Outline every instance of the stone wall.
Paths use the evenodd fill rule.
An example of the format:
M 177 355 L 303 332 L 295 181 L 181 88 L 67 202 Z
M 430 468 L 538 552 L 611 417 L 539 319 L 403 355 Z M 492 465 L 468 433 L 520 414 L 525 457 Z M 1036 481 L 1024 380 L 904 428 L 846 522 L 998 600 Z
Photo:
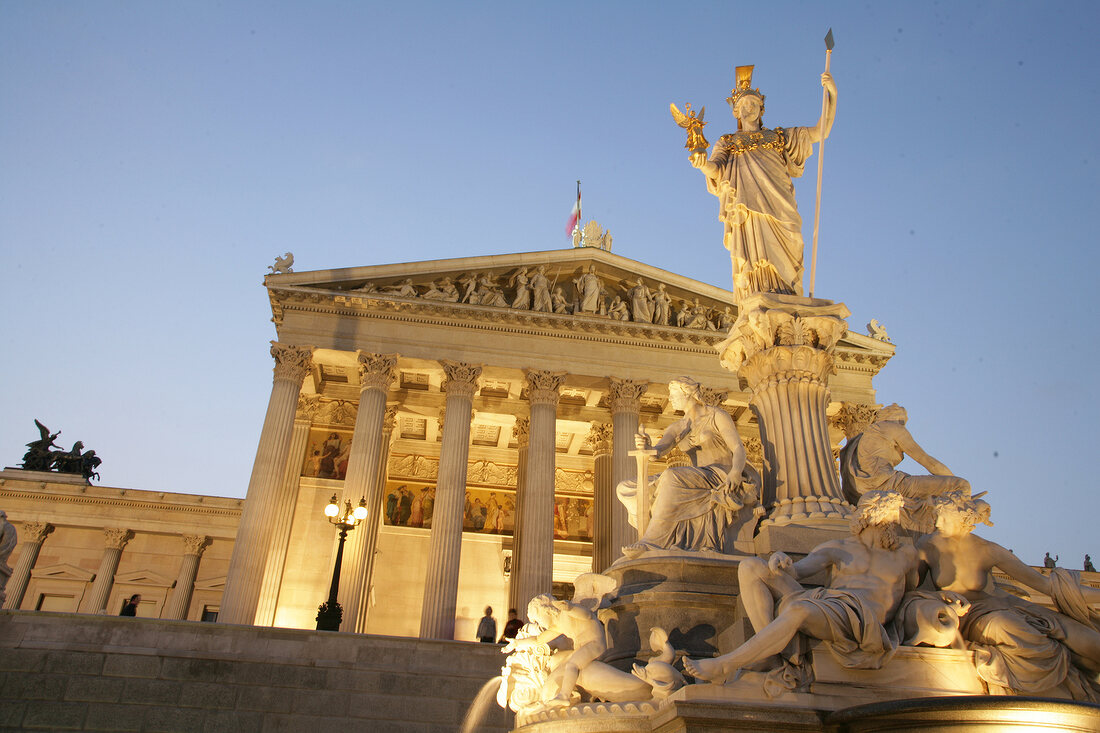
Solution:
M 0 611 L 0 729 L 199 731 L 317 731 L 327 724 L 338 730 L 415 733 L 454 733 L 482 685 L 500 671 L 501 655 L 497 645 L 283 629 L 70 614 Z M 511 717 L 493 703 L 482 730 L 502 733 L 511 729 Z

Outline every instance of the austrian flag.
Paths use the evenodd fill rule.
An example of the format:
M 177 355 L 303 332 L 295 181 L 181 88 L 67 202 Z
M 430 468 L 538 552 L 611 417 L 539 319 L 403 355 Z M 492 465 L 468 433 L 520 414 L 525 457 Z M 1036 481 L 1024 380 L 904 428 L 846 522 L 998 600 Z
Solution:
M 567 235 L 571 236 L 581 217 L 581 196 L 579 183 L 578 181 L 577 197 L 568 219 L 566 230 Z

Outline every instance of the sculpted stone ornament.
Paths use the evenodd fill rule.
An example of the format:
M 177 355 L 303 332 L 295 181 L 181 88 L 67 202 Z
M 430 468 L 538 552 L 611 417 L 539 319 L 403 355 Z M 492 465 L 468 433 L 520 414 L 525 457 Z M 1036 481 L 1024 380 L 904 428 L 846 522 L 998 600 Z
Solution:
M 759 505 L 760 475 L 746 461 L 745 451 L 733 420 L 724 410 L 704 403 L 701 386 L 692 378 L 682 377 L 668 383 L 671 407 L 684 412 L 683 418 L 669 426 L 656 446 L 652 446 L 647 435 L 640 430 L 635 440 L 638 450 L 655 449 L 658 460 L 677 446 L 690 459 L 690 465 L 670 466 L 657 477 L 647 477 L 653 498 L 645 531 L 636 544 L 622 550 L 628 559 L 653 550 L 682 550 L 733 553 L 737 539 L 748 540 L 751 549 L 751 532 L 762 510 Z M 623 481 L 616 488 L 617 496 L 627 509 L 630 525 L 639 527 L 637 481 Z
M 382 294 L 403 297 L 418 297 L 418 292 L 411 279 L 407 278 L 399 283 L 392 285 L 379 288 L 378 292 Z
M 657 291 L 653 295 L 653 323 L 664 326 L 668 326 L 670 322 L 672 300 L 666 291 L 666 287 L 664 283 L 659 283 Z
M 791 179 L 802 175 L 805 162 L 812 153 L 812 144 L 828 138 L 836 113 L 836 85 L 828 71 L 821 78 L 827 99 L 822 116 L 815 127 L 801 127 L 768 129 L 763 127 L 764 95 L 751 87 L 752 65 L 736 68 L 736 85 L 727 101 L 738 123 L 738 132 L 721 136 L 714 145 L 709 157 L 701 150 L 691 152 L 690 163 L 705 175 L 708 191 L 720 199 L 719 219 L 724 223 L 723 243 L 731 255 L 734 297 L 739 304 L 751 293 L 764 292 L 802 295 L 803 256 L 802 221 L 797 209 Z
M 885 327 L 875 319 L 872 319 L 867 325 L 868 334 L 874 339 L 885 342 L 890 343 L 889 337 Z
M 966 496 L 970 496 L 970 485 L 966 480 L 953 475 L 948 467 L 924 451 L 906 428 L 907 414 L 903 407 L 893 404 L 879 410 L 873 422 L 858 435 L 848 440 L 840 455 L 842 485 L 845 497 L 850 503 L 857 504 L 861 496 L 872 490 L 884 490 L 897 492 L 908 499 L 903 522 L 907 527 L 930 533 L 934 526 L 933 498 L 951 492 L 958 492 Z M 908 455 L 932 474 L 928 476 L 912 476 L 895 468 Z
M 531 308 L 532 298 L 532 293 L 529 286 L 530 280 L 527 274 L 528 271 L 526 267 L 522 267 L 513 274 L 509 280 L 509 287 L 515 287 L 515 293 L 510 306 L 514 309 L 522 309 L 526 310 Z
M 822 640 L 835 659 L 846 668 L 879 669 L 891 659 L 899 643 L 899 631 L 891 624 L 907 589 L 915 588 L 918 578 L 918 554 L 912 544 L 900 540 L 898 533 L 903 496 L 889 492 L 869 493 L 851 520 L 852 537 L 824 542 L 797 563 L 781 552 L 774 553 L 767 562 L 754 557 L 742 561 L 738 569 L 741 597 L 756 634 L 732 652 L 710 659 L 684 659 L 684 670 L 699 681 L 725 683 L 741 671 L 780 653 L 784 666 L 772 667 L 763 684 L 802 687 L 809 678 L 797 670 L 804 665 L 802 645 L 787 646 L 799 636 Z M 823 588 L 804 588 L 799 581 L 831 569 L 829 583 Z
M 421 297 L 426 300 L 432 300 L 444 302 L 458 302 L 460 296 L 456 287 L 450 277 L 446 276 L 431 284 L 428 289 Z
M 272 274 L 291 273 L 293 272 L 292 266 L 294 262 L 294 258 L 292 252 L 286 252 L 283 257 L 276 257 L 274 265 L 269 265 L 268 267 Z
M 466 397 L 472 397 L 477 388 L 477 381 L 482 372 L 482 367 L 478 365 L 472 365 L 467 363 L 448 360 L 441 360 L 441 365 L 444 370 L 446 377 L 441 390 L 449 394 L 459 394 Z
M 677 684 L 677 672 L 664 659 L 672 656 L 670 648 L 666 650 L 667 636 L 663 631 L 657 631 L 657 641 L 663 641 L 657 667 L 639 667 L 636 674 L 628 674 L 597 659 L 608 649 L 607 633 L 596 612 L 617 588 L 617 582 L 606 576 L 586 572 L 577 578 L 573 600 L 557 600 L 549 595 L 538 595 L 528 604 L 527 615 L 530 621 L 501 651 L 509 656 L 503 671 L 497 701 L 519 713 L 530 713 L 549 708 L 566 707 L 587 700 L 618 702 L 648 700 L 654 696 L 654 690 L 665 696 L 682 684 L 682 676 Z
M 574 313 L 581 314 L 606 314 L 602 301 L 603 287 L 599 277 L 596 273 L 595 265 L 590 265 L 588 271 L 573 280 L 577 293 Z
M 313 346 L 296 346 L 285 344 L 275 341 L 271 341 L 271 348 L 270 352 L 276 363 L 273 370 L 275 379 L 286 379 L 299 384 L 311 372 L 313 365 L 312 358 Z
M 957 593 L 969 600 L 970 607 L 962 622 L 961 633 L 974 657 L 978 674 L 989 686 L 991 694 L 1040 695 L 1059 688 L 1076 700 L 1100 702 L 1100 614 L 1089 608 L 1100 603 L 1100 589 L 1081 585 L 1068 570 L 1053 568 L 1049 577 L 1030 568 L 1006 548 L 971 533 L 979 522 L 991 525 L 989 504 L 963 491 L 954 491 L 935 497 L 935 532 L 918 539 L 917 548 L 936 588 Z M 1027 587 L 1051 597 L 1061 614 L 999 589 L 994 582 L 993 567 Z
M 384 392 L 388 390 L 394 376 L 398 354 L 375 354 L 357 350 L 357 361 L 361 387 L 365 389 L 377 389 Z
M 653 307 L 654 297 L 641 278 L 637 278 L 635 285 L 627 293 L 627 299 L 630 304 L 631 317 L 634 322 L 652 323 L 654 319 Z
M 531 276 L 529 284 L 532 295 L 532 310 L 539 312 L 550 312 L 554 310 L 550 292 L 550 282 L 546 274 L 546 269 L 544 265 L 539 265 Z
M 0 606 L 4 603 L 6 596 L 5 588 L 13 570 L 8 564 L 8 560 L 18 541 L 16 529 L 7 519 L 6 511 L 0 510 Z

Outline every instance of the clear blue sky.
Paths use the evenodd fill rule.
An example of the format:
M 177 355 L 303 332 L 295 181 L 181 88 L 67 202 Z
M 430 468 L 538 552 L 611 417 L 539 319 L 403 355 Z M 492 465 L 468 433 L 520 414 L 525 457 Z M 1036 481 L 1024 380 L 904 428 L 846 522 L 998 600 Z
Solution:
M 847 303 L 856 331 L 873 317 L 885 324 L 899 351 L 877 380 L 879 401 L 908 407 L 912 432 L 927 450 L 989 495 L 997 526 L 981 531 L 1035 564 L 1047 549 L 1075 568 L 1086 551 L 1100 556 L 1100 500 L 1092 466 L 1098 408 L 1095 299 L 1099 88 L 1098 3 L 665 3 L 14 2 L 0 1 L 0 335 L 4 346 L 0 395 L 0 464 L 17 466 L 38 418 L 101 454 L 104 485 L 237 496 L 245 491 L 271 383 L 267 343 L 275 334 L 261 277 L 276 255 L 292 250 L 301 270 L 568 247 L 563 229 L 578 177 L 583 181 L 585 213 L 613 232 L 616 253 L 729 288 L 715 201 L 690 165 L 667 104 L 706 105 L 710 140 L 734 126 L 724 102 L 737 64 L 756 64 L 755 84 L 767 95 L 766 125 L 812 125 L 820 112 L 824 32 L 833 27 L 840 112 L 826 151 L 817 295 Z M 797 187 L 808 236 L 813 218 L 815 157 Z

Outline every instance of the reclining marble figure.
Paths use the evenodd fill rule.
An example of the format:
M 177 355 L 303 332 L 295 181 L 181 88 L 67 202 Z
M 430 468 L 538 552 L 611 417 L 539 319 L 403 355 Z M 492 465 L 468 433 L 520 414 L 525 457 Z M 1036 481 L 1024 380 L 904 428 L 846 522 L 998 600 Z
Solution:
M 1053 569 L 1049 577 L 1029 567 L 1006 548 L 971 533 L 978 523 L 990 524 L 990 504 L 957 491 L 935 499 L 935 532 L 918 539 L 917 549 L 937 588 L 958 593 L 970 601 L 970 610 L 962 620 L 961 634 L 974 654 L 978 674 L 989 686 L 991 693 L 1040 694 L 1060 686 L 1075 699 L 1100 703 L 1100 632 L 1097 625 L 1100 617 L 1088 607 L 1100 603 L 1100 589 L 1082 586 L 1064 569 Z M 992 574 L 993 566 L 1028 587 L 1052 598 L 1063 614 L 1035 604 L 996 588 Z
M 677 446 L 689 457 L 691 465 L 669 467 L 657 477 L 647 477 L 654 493 L 647 528 L 637 543 L 623 550 L 628 558 L 655 549 L 727 552 L 732 550 L 732 534 L 759 513 L 760 475 L 746 460 L 746 452 L 732 417 L 725 410 L 703 403 L 701 385 L 690 377 L 680 377 L 669 382 L 669 399 L 673 408 L 684 412 L 684 417 L 668 427 L 659 442 L 653 447 L 644 431 L 635 436 L 638 449 L 655 448 L 658 459 Z M 631 525 L 639 526 L 636 514 L 638 483 L 624 480 L 617 487 L 617 495 L 626 507 Z
M 710 659 L 684 659 L 684 670 L 698 680 L 723 684 L 739 671 L 782 653 L 787 661 L 798 666 L 801 653 L 787 647 L 799 634 L 826 642 L 825 646 L 847 668 L 880 669 L 893 655 L 899 643 L 899 632 L 892 623 L 907 589 L 914 588 L 918 579 L 918 555 L 913 545 L 898 535 L 903 496 L 894 492 L 868 492 L 851 518 L 852 537 L 822 543 L 803 559 L 793 563 L 783 552 L 775 552 L 767 562 L 754 557 L 742 561 L 739 567 L 740 594 L 756 634 L 732 652 Z M 799 581 L 829 568 L 832 572 L 828 586 L 820 588 L 805 589 Z

